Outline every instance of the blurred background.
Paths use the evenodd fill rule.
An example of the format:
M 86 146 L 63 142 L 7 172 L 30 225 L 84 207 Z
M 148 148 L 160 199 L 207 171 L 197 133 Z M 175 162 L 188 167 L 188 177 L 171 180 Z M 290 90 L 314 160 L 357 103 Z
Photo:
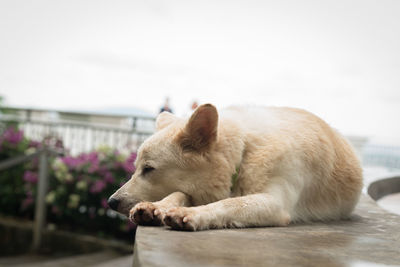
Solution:
M 134 227 L 107 209 L 105 199 L 132 175 L 136 148 L 154 131 L 154 119 L 161 109 L 169 109 L 178 116 L 187 116 L 198 103 L 212 103 L 220 109 L 232 105 L 264 105 L 300 107 L 315 113 L 350 139 L 363 162 L 366 185 L 375 179 L 400 174 L 400 15 L 400 2 L 392 0 L 376 1 L 254 1 L 165 1 L 161 0 L 141 1 L 55 1 L 1 0 L 0 5 L 0 64 L 1 128 L 0 161 L 36 153 L 45 147 L 49 150 L 49 186 L 46 197 L 47 209 L 46 219 L 51 228 L 88 233 L 98 237 L 109 237 L 132 242 Z M 0 214 L 33 221 L 39 170 L 38 156 L 22 164 L 0 169 L 1 190 Z M 87 216 L 96 219 L 87 224 Z

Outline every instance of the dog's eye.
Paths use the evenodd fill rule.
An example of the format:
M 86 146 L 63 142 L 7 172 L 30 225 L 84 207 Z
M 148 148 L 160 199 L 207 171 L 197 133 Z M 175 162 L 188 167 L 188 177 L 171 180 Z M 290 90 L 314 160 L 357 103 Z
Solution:
M 147 174 L 154 170 L 155 170 L 155 168 L 150 166 L 145 166 L 142 171 L 142 175 L 146 175 Z

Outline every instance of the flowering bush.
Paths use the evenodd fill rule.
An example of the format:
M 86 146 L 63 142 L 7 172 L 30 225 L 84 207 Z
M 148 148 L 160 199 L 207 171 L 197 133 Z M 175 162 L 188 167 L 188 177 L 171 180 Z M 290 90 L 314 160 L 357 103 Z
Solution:
M 121 186 L 125 183 L 135 170 L 133 163 L 136 157 L 136 153 L 122 153 L 107 147 L 102 147 L 95 151 L 74 156 L 53 157 L 50 161 L 50 172 L 49 191 L 46 197 L 46 201 L 48 205 L 47 220 L 58 227 L 69 230 L 95 233 L 99 235 L 111 235 L 128 239 L 133 237 L 134 226 L 129 222 L 124 220 L 113 211 L 108 209 L 107 198 Z M 33 160 L 22 167 L 18 166 L 4 171 L 0 177 L 1 188 L 0 193 L 5 201 L 0 203 L 0 212 L 16 216 L 29 218 L 33 217 L 34 204 L 38 179 L 38 160 Z M 40 143 L 30 141 L 24 137 L 23 132 L 13 128 L 8 128 L 0 137 L 0 160 L 32 151 L 40 147 Z M 51 142 L 60 148 L 60 141 Z M 5 207 L 11 203 L 14 210 Z
M 21 201 L 25 195 L 25 190 L 23 176 L 25 171 L 20 166 L 16 166 L 0 172 L 0 212 L 12 215 L 21 215 Z M 24 137 L 23 132 L 13 127 L 9 127 L 0 136 L 0 161 L 22 154 L 30 148 L 30 142 Z

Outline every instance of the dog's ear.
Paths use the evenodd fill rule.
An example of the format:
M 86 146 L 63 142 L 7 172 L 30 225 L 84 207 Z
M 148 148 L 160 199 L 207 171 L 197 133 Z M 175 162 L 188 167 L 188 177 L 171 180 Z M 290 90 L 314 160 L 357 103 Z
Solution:
M 218 113 L 216 109 L 213 105 L 209 104 L 205 104 L 198 107 L 194 112 L 187 123 L 181 134 L 177 136 L 177 141 L 184 151 L 203 152 L 207 150 L 217 139 Z
M 164 128 L 169 125 L 176 120 L 177 120 L 177 117 L 171 113 L 165 111 L 161 113 L 157 116 L 156 123 L 156 131 L 158 131 Z

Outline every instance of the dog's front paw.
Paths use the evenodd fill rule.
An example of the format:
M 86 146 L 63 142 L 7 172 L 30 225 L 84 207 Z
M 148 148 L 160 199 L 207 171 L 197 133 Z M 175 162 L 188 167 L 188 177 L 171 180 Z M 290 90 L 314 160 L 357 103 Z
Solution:
M 173 229 L 175 230 L 179 230 L 192 231 L 201 230 L 198 213 L 192 208 L 181 207 L 178 207 L 174 208 L 168 209 L 164 217 L 164 224 L 169 226 Z
M 129 219 L 133 222 L 139 225 L 158 226 L 162 225 L 163 219 L 163 212 L 154 204 L 150 202 L 141 202 L 137 204 L 130 210 Z

